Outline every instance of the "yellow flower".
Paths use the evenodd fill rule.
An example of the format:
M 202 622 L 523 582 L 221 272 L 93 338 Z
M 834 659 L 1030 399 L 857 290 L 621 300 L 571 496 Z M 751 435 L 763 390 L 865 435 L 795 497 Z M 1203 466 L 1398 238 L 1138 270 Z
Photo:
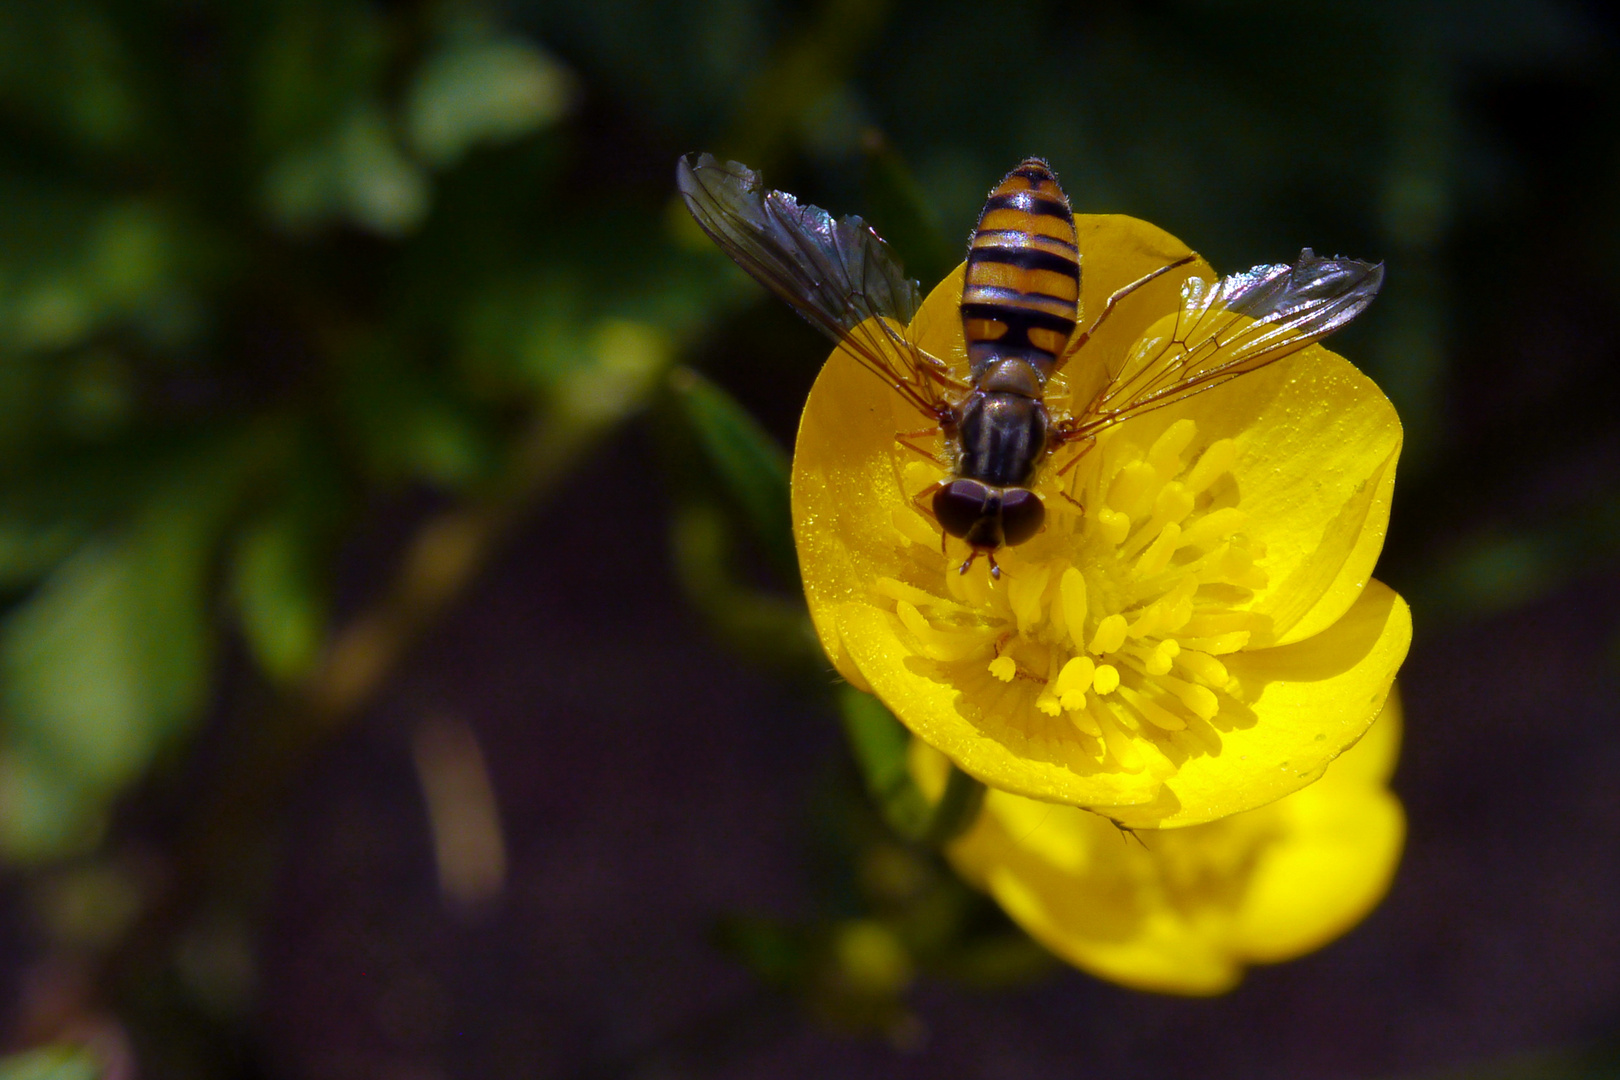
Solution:
M 1096 809 L 1133 828 L 1200 824 L 1265 804 L 1306 786 L 1365 731 L 1379 711 L 1410 640 L 1409 612 L 1399 596 L 1370 577 L 1384 535 L 1402 430 L 1392 407 L 1376 386 L 1341 357 L 1312 345 L 1259 371 L 1111 428 L 1066 470 L 1075 449 L 1060 450 L 1042 469 L 1035 487 L 1046 507 L 1046 528 L 1032 540 L 996 553 L 1004 573 L 992 580 L 985 559 L 958 575 L 967 550 L 955 541 L 943 552 L 940 528 L 914 500 L 946 470 L 896 439 L 927 422 L 840 348 L 824 366 L 805 407 L 793 467 L 793 518 L 807 598 L 817 633 L 840 674 L 876 694 L 915 734 L 988 785 L 1035 798 Z M 1174 320 L 1186 276 L 1216 277 L 1201 259 L 1129 295 L 1073 363 L 1052 378 L 1045 399 L 1056 421 L 1091 396 L 1134 345 Z M 1082 310 L 1095 314 L 1115 289 L 1190 252 L 1182 243 L 1145 222 L 1113 215 L 1077 217 L 1083 268 Z M 929 295 L 907 333 L 937 357 L 961 357 L 960 268 Z
M 1246 964 L 1284 961 L 1319 948 L 1357 924 L 1386 894 L 1404 843 L 1404 815 L 1399 801 L 1385 786 L 1397 756 L 1402 719 L 1394 695 L 1373 727 L 1314 784 L 1266 807 L 1187 829 L 1140 832 L 1136 843 L 1099 815 L 990 790 L 977 823 L 947 849 L 961 876 L 990 893 L 1014 921 L 1054 953 L 1099 977 L 1141 989 L 1184 994 L 1216 994 L 1235 986 Z M 945 783 L 946 760 L 937 752 L 914 740 L 911 767 L 924 791 L 937 798 Z

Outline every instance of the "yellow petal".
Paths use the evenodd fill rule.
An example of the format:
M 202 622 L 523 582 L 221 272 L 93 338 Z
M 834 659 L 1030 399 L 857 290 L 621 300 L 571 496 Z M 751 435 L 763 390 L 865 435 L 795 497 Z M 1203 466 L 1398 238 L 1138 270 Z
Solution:
M 839 349 L 822 369 L 803 414 L 793 463 L 792 514 L 806 595 L 815 630 L 839 674 L 860 688 L 868 689 L 840 643 L 831 613 L 841 604 L 853 601 L 869 604 L 874 581 L 902 576 L 899 554 L 907 540 L 892 524 L 891 510 L 907 505 L 892 452 L 896 433 L 908 429 L 897 425 L 892 401 L 899 397 Z M 913 410 L 909 430 L 915 430 L 925 422 Z
M 1319 783 L 1375 785 L 1387 784 L 1393 773 L 1399 754 L 1404 728 L 1403 708 L 1398 684 L 1391 688 L 1379 717 L 1362 738 L 1347 749 L 1335 760 Z
M 1233 931 L 1233 948 L 1251 961 L 1267 962 L 1285 959 L 1319 948 L 1362 920 L 1387 893 L 1404 842 L 1405 822 L 1401 803 L 1387 790 L 1366 789 L 1350 792 L 1318 783 L 1275 804 L 1288 838 L 1269 847 L 1254 868 L 1247 898 Z
M 1281 961 L 1306 953 L 1343 933 L 1366 915 L 1386 892 L 1400 855 L 1404 830 L 1401 806 L 1383 785 L 1399 741 L 1400 709 L 1394 697 L 1360 744 L 1345 753 L 1322 781 L 1268 806 L 1209 824 L 1167 832 L 1144 831 L 1128 844 L 1105 818 L 990 790 L 977 823 L 947 850 L 953 865 L 967 881 L 987 891 L 1025 931 L 1068 962 L 1106 979 L 1141 989 L 1192 995 L 1216 994 L 1235 986 L 1248 963 Z M 943 788 L 944 757 L 918 743 L 912 754 L 913 771 L 932 798 Z
M 940 667 L 915 655 L 900 638 L 897 617 L 863 603 L 847 603 L 836 612 L 835 631 L 867 684 L 914 733 L 941 751 L 966 772 L 993 786 L 1046 800 L 1081 805 L 1121 805 L 1152 800 L 1161 783 L 1152 770 L 1131 773 L 1105 769 L 1069 735 L 1074 726 L 1063 716 L 1049 718 L 1050 728 L 1029 728 L 1039 718 L 1025 710 L 1017 721 L 974 700 L 985 688 L 975 685 L 970 693 L 943 679 Z M 985 683 L 994 681 L 988 670 L 982 670 Z
M 1263 962 L 1289 958 L 1319 947 L 1361 921 L 1387 893 L 1404 844 L 1405 816 L 1399 800 L 1384 788 L 1398 756 L 1403 720 L 1398 691 L 1392 690 L 1379 717 L 1361 740 L 1338 758 L 1319 781 L 1253 814 L 1268 816 L 1280 839 L 1269 846 L 1255 865 L 1241 914 L 1234 927 L 1233 945 L 1251 960 Z
M 1153 802 L 1112 808 L 1090 803 L 1134 828 L 1174 828 L 1207 822 L 1269 803 L 1316 780 L 1345 747 L 1358 740 L 1378 715 L 1411 639 L 1409 608 L 1391 589 L 1374 579 L 1361 593 L 1354 607 L 1334 625 L 1314 637 L 1292 645 L 1230 654 L 1222 658 L 1252 716 L 1229 730 L 1207 733 L 1218 741 L 1218 751 L 1189 755 Z

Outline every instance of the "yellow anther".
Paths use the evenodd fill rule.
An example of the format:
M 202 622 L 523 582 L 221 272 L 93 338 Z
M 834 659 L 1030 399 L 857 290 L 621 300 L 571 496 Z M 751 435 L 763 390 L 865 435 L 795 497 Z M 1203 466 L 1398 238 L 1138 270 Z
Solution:
M 1206 448 L 1184 482 L 1188 490 L 1195 495 L 1202 492 L 1223 474 L 1227 472 L 1235 462 L 1237 455 L 1237 446 L 1231 438 L 1216 441 Z
M 1158 574 L 1167 567 L 1178 546 L 1181 533 L 1180 526 L 1172 522 L 1165 525 L 1157 537 L 1138 561 L 1136 571 L 1141 577 L 1148 577 Z
M 1183 730 L 1186 726 L 1185 720 L 1167 709 L 1146 695 L 1138 693 L 1127 687 L 1120 687 L 1120 695 L 1147 720 L 1156 727 L 1169 731 Z
M 1011 577 L 1007 592 L 1009 605 L 1017 621 L 1020 633 L 1027 633 L 1041 622 L 1043 611 L 1042 601 L 1051 572 L 1050 563 L 1022 570 Z
M 1155 501 L 1154 516 L 1155 520 L 1180 523 L 1190 513 L 1194 505 L 1194 497 L 1182 483 L 1171 481 L 1164 486 Z
M 1171 669 L 1174 658 L 1179 650 L 1179 645 L 1173 640 L 1167 640 L 1159 643 L 1144 661 L 1144 669 L 1147 674 L 1156 676 L 1167 674 Z
M 1076 655 L 1066 662 L 1055 680 L 1055 692 L 1066 700 L 1075 692 L 1082 694 L 1091 686 L 1096 666 L 1090 656 Z
M 879 577 L 874 584 L 874 590 L 880 596 L 897 601 L 905 601 L 919 608 L 926 608 L 954 613 L 965 613 L 969 610 L 954 602 L 891 577 Z
M 1168 676 L 1164 676 L 1159 679 L 1160 684 L 1170 691 L 1197 716 L 1206 721 L 1216 716 L 1219 710 L 1219 703 L 1214 693 L 1207 687 L 1187 682 Z
M 1249 611 L 1218 611 L 1200 613 L 1191 618 L 1184 628 L 1184 632 L 1193 636 L 1212 636 L 1235 630 L 1254 630 L 1260 628 L 1266 621 L 1264 616 Z
M 1230 677 L 1226 667 L 1212 655 L 1197 650 L 1189 649 L 1180 652 L 1175 662 L 1178 666 L 1209 686 L 1219 688 L 1226 685 Z
M 940 542 L 940 532 L 914 508 L 908 507 L 896 508 L 891 515 L 891 522 L 902 537 L 910 541 L 936 550 Z
M 908 498 L 913 497 L 940 480 L 942 471 L 939 466 L 915 459 L 907 460 L 902 473 L 901 485 Z
M 994 631 L 987 628 L 978 630 L 943 630 L 934 626 L 910 602 L 898 601 L 895 611 L 902 623 L 916 638 L 922 651 L 928 658 L 942 662 L 952 662 L 966 660 L 981 656 L 991 647 L 994 639 Z
M 1141 518 L 1152 507 L 1160 482 L 1158 471 L 1148 462 L 1137 462 L 1124 466 L 1115 478 L 1110 488 L 1107 500 L 1109 506 L 1133 518 Z
M 1252 633 L 1246 631 L 1234 631 L 1219 635 L 1207 637 L 1189 637 L 1182 640 L 1183 647 L 1199 650 L 1214 655 L 1224 655 L 1238 651 L 1247 645 Z
M 1098 532 L 1107 543 L 1116 546 L 1124 541 L 1129 534 L 1131 525 L 1131 516 L 1106 507 L 1100 507 L 1093 517 Z
M 1170 425 L 1154 442 L 1147 455 L 1148 462 L 1152 464 L 1161 479 L 1167 480 L 1179 473 L 1182 466 L 1180 456 L 1192 440 L 1196 432 L 1196 425 L 1191 419 L 1183 418 Z
M 1122 615 L 1114 614 L 1108 616 L 1100 621 L 1088 647 L 1091 653 L 1101 655 L 1116 651 L 1125 643 L 1127 631 L 1127 623 Z
M 1003 655 L 994 658 L 989 665 L 989 670 L 992 676 L 1003 682 L 1011 682 L 1016 675 L 1017 665 L 1011 657 Z
M 1161 626 L 1164 610 L 1162 602 L 1157 602 L 1142 609 L 1135 620 L 1131 622 L 1127 629 L 1127 636 L 1131 639 L 1138 639 L 1149 636 L 1157 632 Z
M 1178 633 L 1192 616 L 1193 610 L 1193 602 L 1190 595 L 1178 597 L 1167 606 L 1164 618 L 1164 626 L 1167 631 Z
M 1236 507 L 1224 507 L 1204 515 L 1185 529 L 1182 535 L 1182 546 L 1195 546 L 1203 548 L 1226 540 L 1246 526 L 1248 522 L 1248 514 Z
M 1122 769 L 1128 772 L 1140 772 L 1144 766 L 1144 761 L 1133 740 L 1122 731 L 1112 720 L 1112 713 L 1098 718 L 1108 750 Z
M 1059 582 L 1060 600 L 1064 622 L 1069 636 L 1077 648 L 1083 647 L 1083 638 L 1087 609 L 1087 590 L 1084 577 L 1077 568 L 1071 566 L 1064 570 Z
M 1110 694 L 1120 686 L 1120 676 L 1118 670 L 1113 665 L 1103 664 L 1097 666 L 1093 678 L 1093 686 L 1098 694 Z

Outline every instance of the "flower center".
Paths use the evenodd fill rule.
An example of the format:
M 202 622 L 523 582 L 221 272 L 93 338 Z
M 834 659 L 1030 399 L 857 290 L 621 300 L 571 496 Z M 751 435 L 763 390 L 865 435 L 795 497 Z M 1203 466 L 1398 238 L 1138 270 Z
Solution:
M 1133 772 L 1219 747 L 1216 729 L 1241 716 L 1235 684 L 1221 658 L 1269 632 L 1269 619 L 1247 609 L 1267 575 L 1257 563 L 1265 556 L 1230 470 L 1238 451 L 1230 438 L 1196 448 L 1197 426 L 1185 417 L 1169 425 L 1148 446 L 1132 439 L 1128 426 L 1110 429 L 1061 476 L 1062 454 L 1047 464 L 1038 488 L 1047 508 L 1047 528 L 1031 542 L 997 552 L 1004 574 L 994 581 L 982 561 L 965 574 L 955 572 L 966 551 L 941 553 L 940 528 L 918 510 L 898 511 L 894 524 L 908 540 L 909 568 L 899 577 L 879 579 L 876 590 L 892 607 L 918 655 L 939 666 L 939 678 L 961 685 L 992 680 L 1003 685 L 985 719 L 1032 739 L 1077 742 L 1097 764 Z M 904 466 L 903 487 L 914 494 L 939 478 L 939 469 L 913 461 Z

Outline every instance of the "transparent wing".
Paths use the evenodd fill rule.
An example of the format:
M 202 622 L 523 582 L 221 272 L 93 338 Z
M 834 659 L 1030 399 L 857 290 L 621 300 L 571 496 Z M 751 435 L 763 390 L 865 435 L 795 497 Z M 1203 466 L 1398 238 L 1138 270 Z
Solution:
M 1261 265 L 1214 282 L 1192 277 L 1182 287 L 1182 307 L 1172 328 L 1139 340 L 1116 376 L 1080 414 L 1058 427 L 1061 439 L 1084 439 L 1115 423 L 1186 398 L 1270 364 L 1334 332 L 1358 316 L 1371 302 L 1383 282 L 1384 266 L 1351 259 L 1319 257 L 1307 247 L 1294 264 Z
M 858 216 L 836 219 L 817 206 L 800 204 L 791 194 L 765 188 L 758 174 L 737 162 L 721 162 L 706 153 L 678 160 L 677 186 L 690 212 L 701 227 L 735 262 L 835 341 L 847 346 L 860 362 L 927 412 L 939 413 L 939 386 L 952 383 L 943 363 L 919 351 L 900 332 L 920 307 L 919 284 L 906 276 L 884 241 Z

